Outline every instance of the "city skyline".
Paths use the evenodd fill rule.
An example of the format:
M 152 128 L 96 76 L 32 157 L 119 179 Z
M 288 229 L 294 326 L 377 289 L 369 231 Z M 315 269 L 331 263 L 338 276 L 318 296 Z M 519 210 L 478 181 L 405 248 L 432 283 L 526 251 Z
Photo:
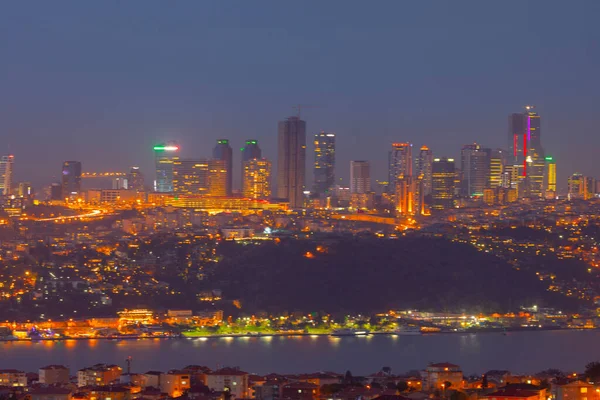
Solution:
M 141 14 L 134 4 L 41 5 L 33 9 L 20 4 L 10 4 L 0 17 L 8 35 L 19 39 L 3 43 L 6 83 L 0 110 L 0 128 L 4 136 L 2 154 L 16 154 L 15 181 L 31 180 L 36 187 L 58 177 L 62 160 L 84 160 L 87 171 L 101 171 L 113 167 L 121 172 L 136 164 L 149 176 L 154 164 L 145 149 L 169 138 L 178 141 L 184 150 L 206 156 L 216 137 L 225 137 L 239 147 L 249 136 L 260 141 L 266 157 L 275 160 L 274 122 L 291 112 L 292 104 L 311 104 L 316 107 L 302 109 L 309 136 L 322 130 L 339 134 L 337 176 L 348 181 L 347 163 L 354 158 L 373 161 L 373 176 L 384 177 L 386 167 L 379 150 L 398 140 L 429 146 L 436 155 L 458 158 L 461 145 L 476 141 L 490 148 L 506 147 L 506 116 L 531 102 L 543 116 L 544 146 L 558 162 L 559 188 L 564 191 L 569 174 L 576 171 L 591 176 L 599 174 L 593 151 L 600 143 L 594 109 L 599 100 L 595 73 L 600 59 L 595 41 L 599 34 L 592 17 L 600 10 L 596 1 L 582 1 L 578 8 L 528 1 L 517 16 L 504 4 L 439 4 L 433 16 L 426 5 L 387 3 L 365 9 L 360 3 L 322 4 L 318 10 L 298 5 L 260 7 L 244 4 L 236 12 L 219 5 L 197 4 L 165 11 L 160 5 L 146 6 Z M 239 165 L 239 154 L 234 151 L 234 165 Z M 127 16 L 136 15 L 134 25 Z

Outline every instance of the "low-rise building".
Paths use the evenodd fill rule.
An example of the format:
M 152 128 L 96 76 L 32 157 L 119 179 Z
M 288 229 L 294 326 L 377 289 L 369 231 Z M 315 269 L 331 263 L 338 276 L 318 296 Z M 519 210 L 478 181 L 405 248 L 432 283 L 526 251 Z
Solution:
M 460 367 L 457 365 L 445 362 L 443 363 L 430 364 L 422 373 L 422 389 L 426 391 L 441 390 L 450 388 L 455 389 L 460 389 L 463 385 L 463 373 Z M 450 383 L 449 386 L 446 382 Z
M 30 397 L 31 395 L 31 400 L 72 400 L 72 393 L 71 389 L 59 387 L 48 387 L 43 387 L 34 389 L 29 392 Z
M 0 372 L 0 386 L 23 386 L 21 387 L 27 386 L 27 378 L 25 372 L 14 369 L 2 369 Z
M 62 384 L 68 383 L 70 378 L 70 372 L 68 368 L 64 366 L 60 365 L 49 365 L 39 369 L 39 382 L 43 384 L 49 385 Z
M 479 399 L 486 400 L 539 400 L 539 393 L 535 391 L 529 390 L 524 390 L 517 388 L 512 388 L 512 384 L 492 393 L 483 396 Z
M 578 380 L 577 381 L 565 382 L 560 381 L 552 384 L 552 397 L 556 400 L 588 400 L 600 398 L 600 393 L 597 393 L 596 389 L 593 384 Z
M 233 398 L 243 398 L 248 397 L 248 373 L 242 371 L 237 368 L 224 368 L 208 373 L 206 377 L 206 385 L 212 390 L 221 392 L 228 390 Z
M 172 370 L 164 374 L 162 374 L 161 378 L 160 387 L 161 391 L 168 394 L 169 396 L 174 398 L 182 396 L 185 391 L 191 388 L 190 379 L 190 374 L 184 371 L 176 370 Z
M 92 387 L 89 393 L 89 400 L 131 400 L 131 392 L 130 388 L 124 386 L 112 385 L 105 385 L 101 386 Z
M 79 387 L 88 386 L 104 386 L 119 380 L 122 370 L 119 366 L 112 364 L 96 364 L 94 366 L 82 369 L 78 371 L 77 380 L 77 384 Z

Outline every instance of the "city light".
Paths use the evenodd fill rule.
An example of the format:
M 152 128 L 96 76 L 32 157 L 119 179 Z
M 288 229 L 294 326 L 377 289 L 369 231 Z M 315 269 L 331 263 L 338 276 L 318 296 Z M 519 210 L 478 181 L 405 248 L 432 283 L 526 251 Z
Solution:
M 158 146 L 154 146 L 153 149 L 155 151 L 178 151 L 180 147 L 176 146 L 164 145 L 160 145 Z

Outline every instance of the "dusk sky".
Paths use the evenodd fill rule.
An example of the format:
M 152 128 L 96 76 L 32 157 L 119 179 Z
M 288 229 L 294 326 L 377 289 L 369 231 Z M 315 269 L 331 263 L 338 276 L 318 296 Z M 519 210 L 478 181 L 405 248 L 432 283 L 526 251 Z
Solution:
M 183 157 L 208 157 L 217 138 L 229 138 L 234 148 L 234 185 L 239 184 L 239 149 L 246 138 L 258 139 L 264 155 L 276 163 L 277 121 L 293 114 L 293 104 L 315 105 L 301 113 L 308 126 L 307 175 L 312 182 L 312 134 L 322 130 L 337 133 L 337 175 L 348 184 L 349 160 L 371 160 L 373 165 L 372 179 L 385 179 L 387 151 L 392 141 L 412 141 L 417 148 L 426 143 L 437 156 L 458 157 L 461 145 L 475 141 L 489 147 L 507 147 L 507 115 L 533 103 L 542 117 L 542 142 L 546 152 L 557 159 L 560 189 L 566 187 L 566 176 L 576 171 L 599 178 L 600 118 L 600 1 L 296 1 L 51 1 L 4 2 L 0 10 L 0 154 L 15 154 L 15 180 L 30 180 L 40 187 L 59 175 L 62 160 L 82 160 L 84 171 L 125 171 L 132 165 L 140 165 L 149 181 L 154 178 L 152 144 L 173 139 L 181 144 Z

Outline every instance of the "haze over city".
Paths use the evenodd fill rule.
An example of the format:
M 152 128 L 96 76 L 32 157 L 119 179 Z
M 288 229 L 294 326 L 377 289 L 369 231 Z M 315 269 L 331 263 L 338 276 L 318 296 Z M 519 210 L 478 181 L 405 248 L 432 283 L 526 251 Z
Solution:
M 45 2 L 4 4 L 0 16 L 3 83 L 0 104 L 0 129 L 6 150 L 15 155 L 15 180 L 31 180 L 35 186 L 46 185 L 59 176 L 62 160 L 82 160 L 84 171 L 125 171 L 132 165 L 139 165 L 149 178 L 153 175 L 152 145 L 167 140 L 179 141 L 184 156 L 208 157 L 217 138 L 229 138 L 235 150 L 248 138 L 258 139 L 266 157 L 276 160 L 277 121 L 294 114 L 293 104 L 313 105 L 302 112 L 309 136 L 322 130 L 337 133 L 336 175 L 348 186 L 350 159 L 371 160 L 373 179 L 386 179 L 386 154 L 391 142 L 404 141 L 428 145 L 436 156 L 458 157 L 461 146 L 475 141 L 489 148 L 506 148 L 507 116 L 532 103 L 542 118 L 544 148 L 558 160 L 558 188 L 566 189 L 566 178 L 575 171 L 594 176 L 599 172 L 595 152 L 600 143 L 598 114 L 600 86 L 597 76 L 600 54 L 596 20 L 600 7 L 597 1 L 579 1 L 567 8 L 561 1 L 417 3 L 393 2 L 300 2 L 176 3 L 166 7 L 160 1 L 108 3 Z M 239 163 L 239 152 L 234 151 L 234 166 Z

